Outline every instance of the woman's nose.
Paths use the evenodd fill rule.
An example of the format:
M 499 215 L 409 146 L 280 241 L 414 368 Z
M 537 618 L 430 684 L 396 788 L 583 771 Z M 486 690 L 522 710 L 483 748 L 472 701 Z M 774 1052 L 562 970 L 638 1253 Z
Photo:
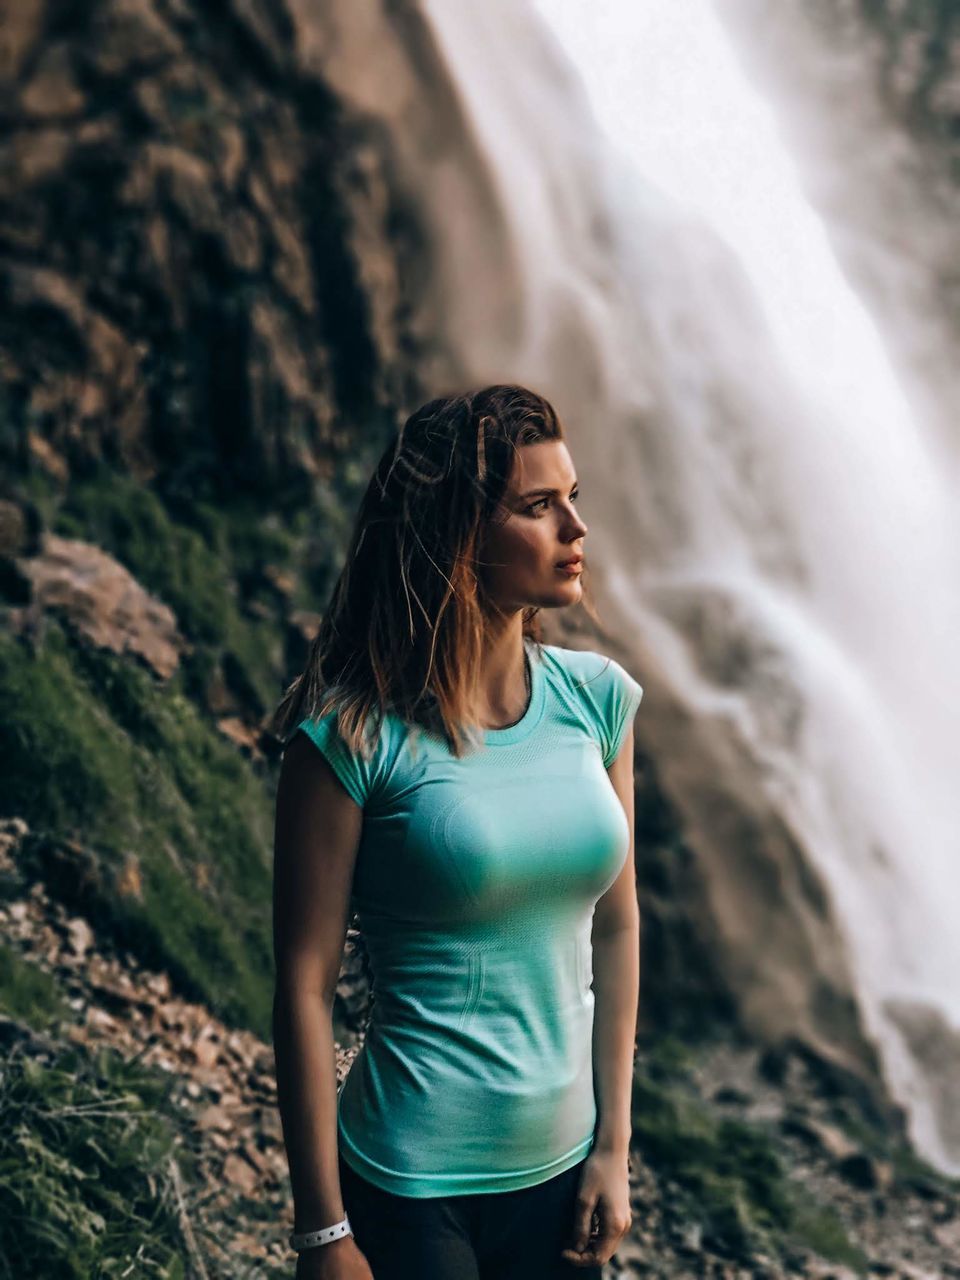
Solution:
M 571 510 L 570 515 L 569 528 L 571 537 L 582 537 L 587 531 L 588 527 L 585 522 L 575 510 Z

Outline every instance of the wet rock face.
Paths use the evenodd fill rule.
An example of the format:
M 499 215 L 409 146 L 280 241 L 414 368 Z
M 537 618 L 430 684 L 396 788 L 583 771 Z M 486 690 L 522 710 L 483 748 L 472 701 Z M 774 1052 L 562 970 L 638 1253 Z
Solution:
M 344 127 L 362 141 L 362 122 L 347 120 L 321 78 L 300 69 L 330 19 L 304 13 L 292 24 L 283 8 L 246 0 L 214 6 L 146 0 L 100 0 L 67 10 L 39 0 L 6 8 L 0 55 L 0 350 L 0 390 L 15 419 L 6 425 L 4 447 L 22 462 L 29 456 L 61 479 L 92 458 L 117 464 L 145 479 L 188 463 L 262 491 L 283 482 L 307 482 L 338 437 L 340 418 L 368 420 L 383 412 L 397 388 L 400 244 L 378 147 L 343 146 Z

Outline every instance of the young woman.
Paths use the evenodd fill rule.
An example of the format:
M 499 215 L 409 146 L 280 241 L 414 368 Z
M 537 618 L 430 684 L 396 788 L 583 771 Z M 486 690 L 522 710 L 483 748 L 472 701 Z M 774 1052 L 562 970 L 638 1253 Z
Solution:
M 598 1277 L 631 1223 L 628 1171 L 631 1087 L 639 984 L 639 923 L 633 856 L 633 720 L 643 689 L 621 666 L 597 653 L 542 644 L 538 611 L 581 603 L 585 524 L 579 513 L 577 477 L 555 411 L 545 399 L 519 386 L 492 386 L 472 394 L 435 400 L 413 413 L 383 455 L 361 505 L 348 556 L 304 671 L 287 691 L 273 723 L 286 745 L 277 797 L 274 913 L 277 974 L 274 1025 L 279 1103 L 294 1196 L 298 1280 L 548 1280 L 565 1276 Z M 355 910 L 371 963 L 374 996 L 367 1036 L 338 1095 L 331 1011 L 347 926 Z

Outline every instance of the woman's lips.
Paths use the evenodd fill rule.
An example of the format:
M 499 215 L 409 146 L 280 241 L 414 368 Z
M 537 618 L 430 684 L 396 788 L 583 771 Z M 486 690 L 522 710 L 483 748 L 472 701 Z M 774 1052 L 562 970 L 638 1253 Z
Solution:
M 582 561 L 574 561 L 564 564 L 556 565 L 557 570 L 569 576 L 576 576 L 581 573 L 583 566 Z

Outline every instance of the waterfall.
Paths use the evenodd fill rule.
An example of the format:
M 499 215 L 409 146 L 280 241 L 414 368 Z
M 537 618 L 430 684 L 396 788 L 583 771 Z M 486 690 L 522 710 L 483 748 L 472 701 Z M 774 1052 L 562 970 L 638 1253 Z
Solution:
M 703 847 L 713 906 L 736 959 L 748 1014 L 785 1032 L 847 968 L 864 1025 L 921 1151 L 947 1172 L 960 1173 L 960 935 L 951 925 L 960 903 L 960 804 L 951 763 L 960 703 L 960 562 L 956 491 L 926 424 L 911 411 L 865 310 L 847 285 L 757 94 L 745 80 L 711 11 L 691 0 L 652 0 L 646 5 L 538 0 L 538 7 L 502 0 L 472 6 L 425 0 L 424 13 L 448 70 L 473 150 L 455 163 L 441 148 L 407 158 L 408 178 L 436 243 L 433 303 L 444 344 L 435 377 L 472 383 L 519 380 L 548 393 L 562 413 L 581 483 L 588 556 L 604 614 L 648 691 L 644 740 Z M 827 889 L 834 942 L 828 944 L 818 897 L 784 851 L 792 842 Z M 729 820 L 732 800 L 750 812 L 749 827 Z M 703 737 L 681 736 L 676 725 L 690 722 Z

